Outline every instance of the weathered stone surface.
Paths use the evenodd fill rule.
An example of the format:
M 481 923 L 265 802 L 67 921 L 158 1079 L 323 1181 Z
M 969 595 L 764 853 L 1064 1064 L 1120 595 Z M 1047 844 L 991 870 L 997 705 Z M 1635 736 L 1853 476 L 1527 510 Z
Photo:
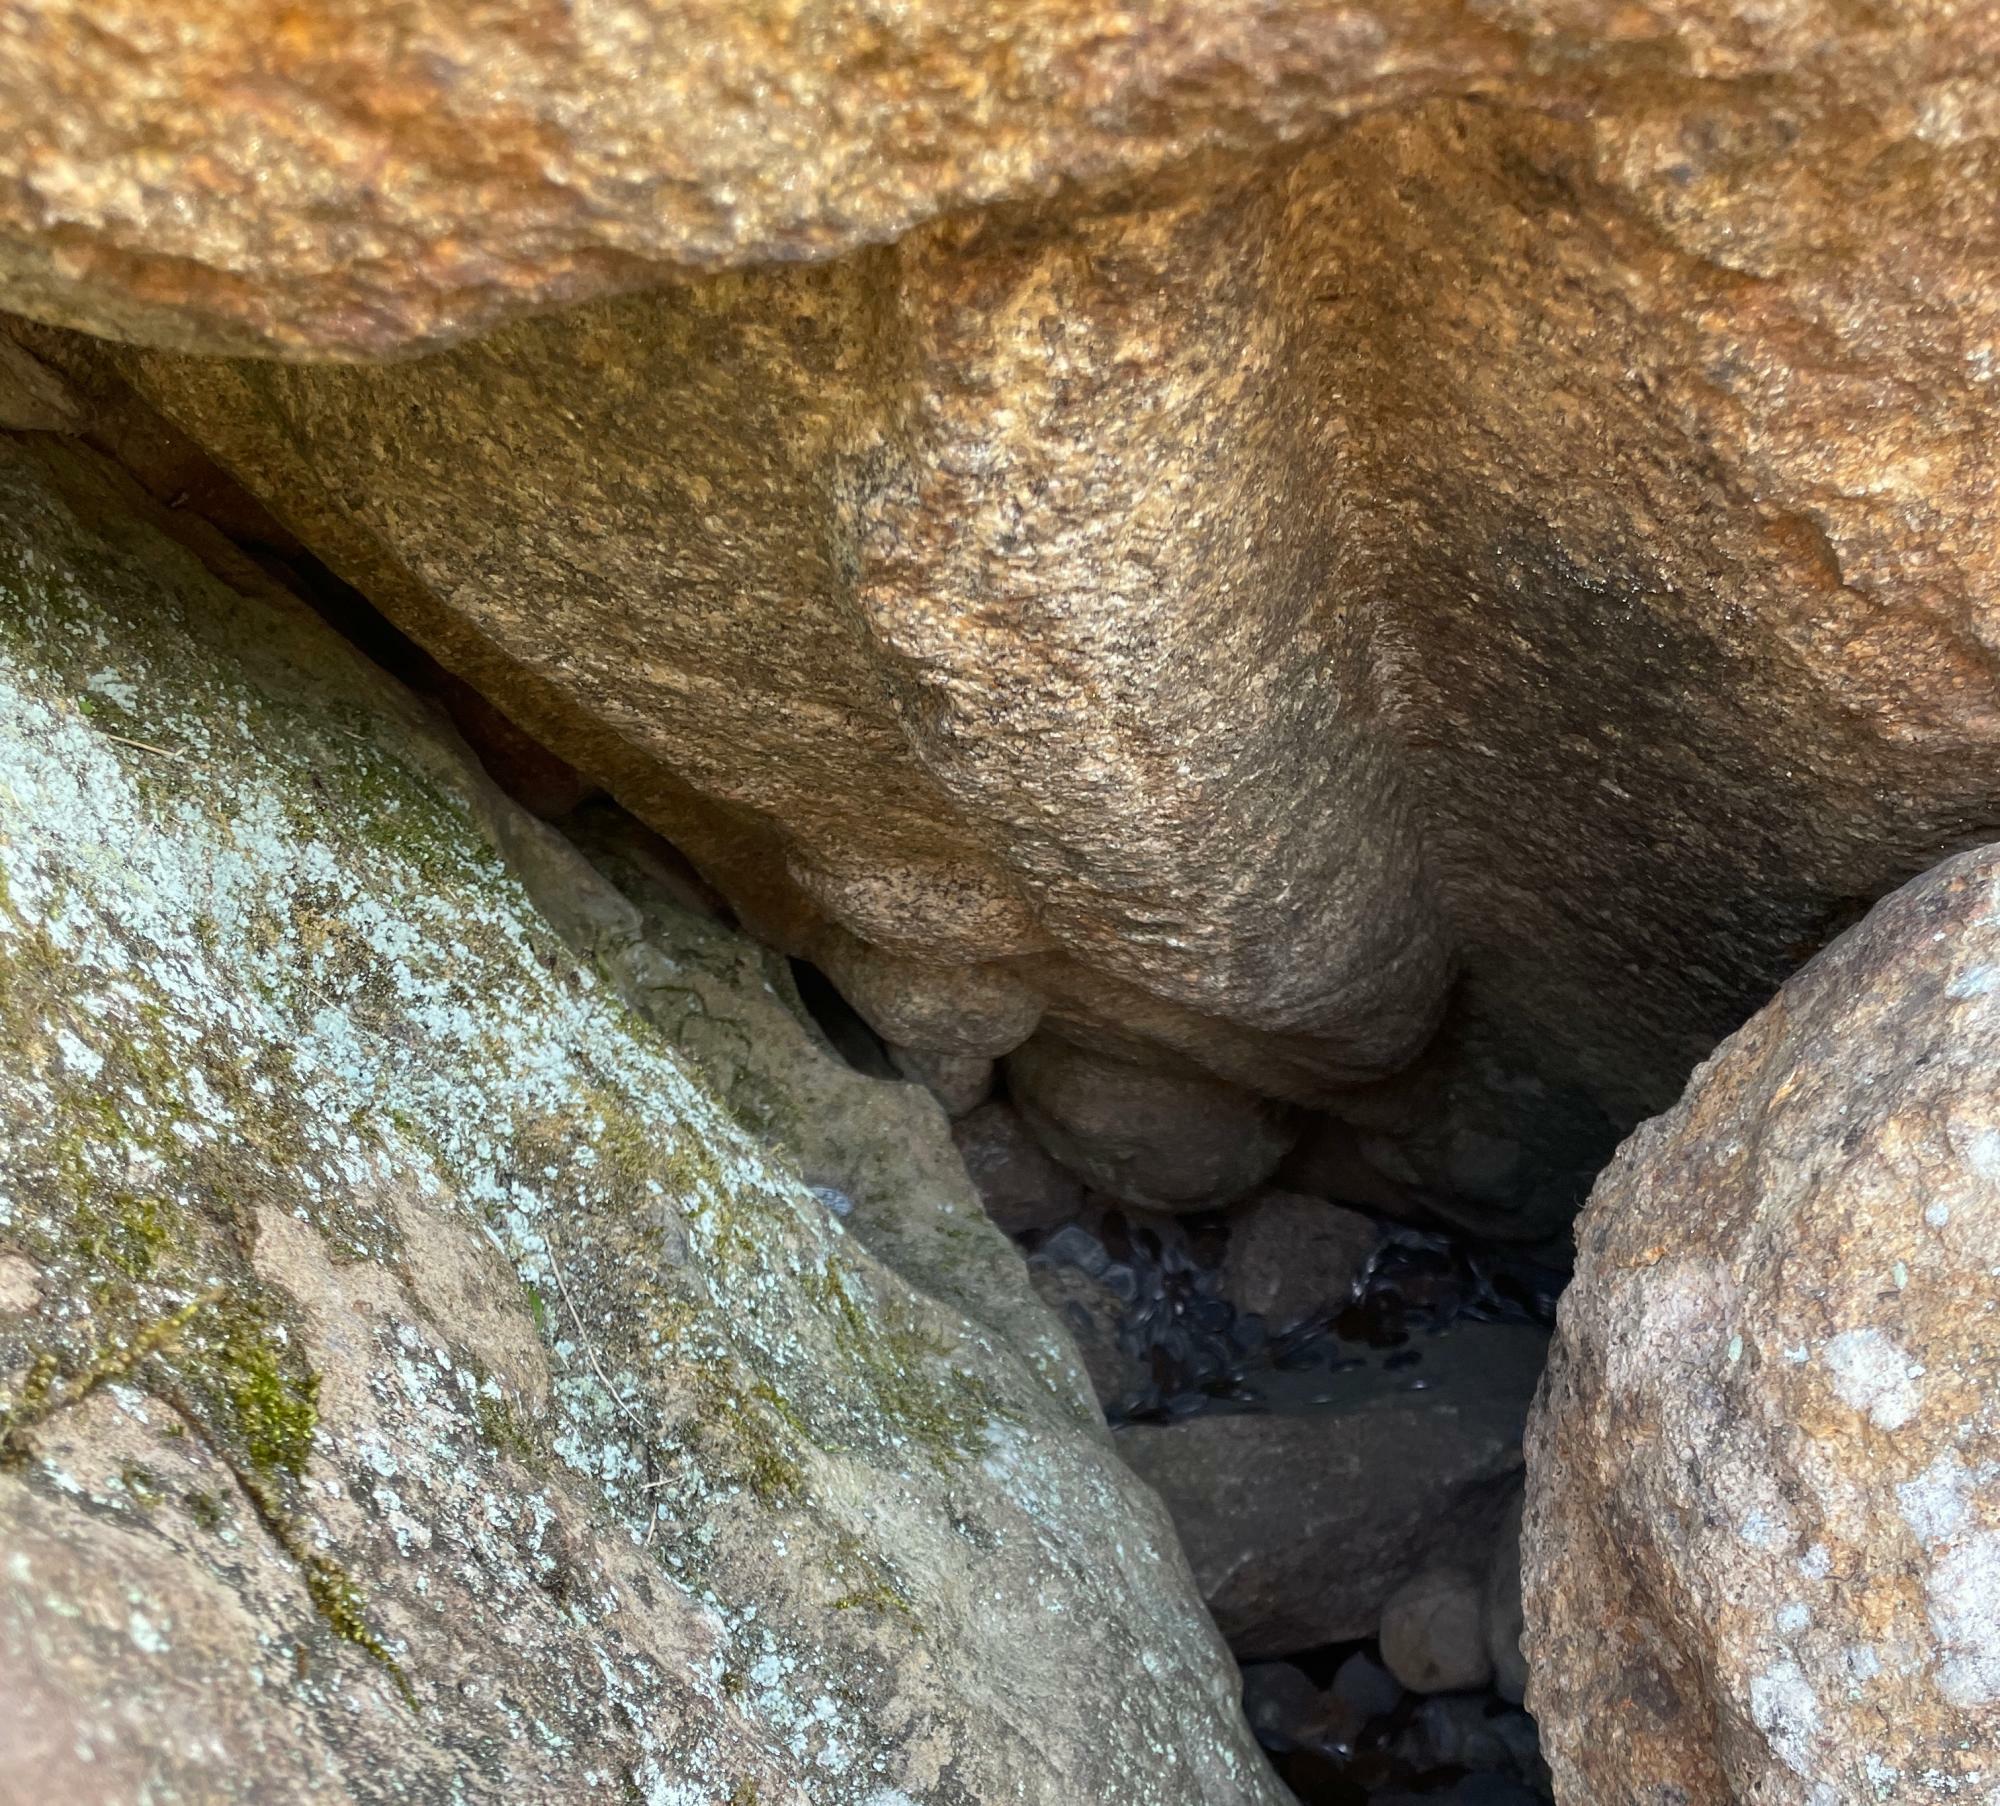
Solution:
M 1043 1036 L 1005 1063 L 1009 1092 L 1020 1115 L 1049 1151 L 1106 1196 L 1147 1210 L 1202 1210 L 1240 1198 L 1271 1176 L 1296 1133 L 1286 1115 L 1246 1089 L 1199 1074 L 1165 1071 L 1099 1055 L 1065 1040 Z
M 894 956 L 870 946 L 840 928 L 826 928 L 813 939 L 813 956 L 852 1006 L 885 1041 L 935 1053 L 988 1059 L 1011 1052 L 1030 1037 L 1042 1013 L 1041 999 L 1009 971 L 999 965 L 943 966 Z
M 2000 340 L 1999 5 L 1514 3 L 1471 16 L 1460 6 L 1007 7 L 943 0 L 834 27 L 820 11 L 630 6 L 617 31 L 414 4 L 387 35 L 318 0 L 276 34 L 219 0 L 160 24 L 120 0 L 11 0 L 0 114 L 12 305 L 146 338 L 329 353 L 440 341 L 524 307 L 713 263 L 853 252 L 815 269 L 754 269 L 536 319 L 395 369 L 294 369 L 137 357 L 137 379 L 330 563 L 560 754 L 683 845 L 761 933 L 842 967 L 864 1008 L 908 1045 L 988 1052 L 1025 1031 L 1185 1078 L 1334 1110 L 1361 1127 L 1376 1171 L 1462 1220 L 1538 1237 L 1564 1221 L 1614 1141 L 1850 912 L 2000 814 L 1991 347 Z
M 907 1079 L 927 1089 L 951 1118 L 958 1119 L 968 1116 L 991 1097 L 995 1078 L 994 1061 L 976 1056 L 934 1053 L 907 1047 L 890 1046 L 890 1060 Z
M 1282 164 L 1224 171 L 1067 213 L 950 222 L 822 270 L 736 276 L 532 322 L 411 367 L 335 371 L 139 360 L 139 380 L 342 572 L 534 731 L 686 848 L 756 926 L 801 953 L 829 935 L 869 1007 L 930 999 L 892 1038 L 938 1032 L 961 994 L 1011 999 L 955 1051 L 991 1051 L 1040 1014 L 1061 1042 L 1351 1114 L 1466 1216 L 1539 1234 L 1567 1213 L 1604 1151 L 1852 905 L 1922 866 L 2000 804 L 1985 346 L 1998 331 L 1989 152 L 1942 25 L 1848 89 L 1845 40 L 1771 88 L 1636 78 L 1583 120 L 1441 101 L 1368 120 Z M 1423 1069 L 1394 1078 L 1437 1027 L 1455 975 L 1463 1005 Z
M 1604 1 L 1516 0 L 1477 18 L 1450 4 L 1147 4 L 1115 11 L 1050 1 L 932 0 L 921 8 L 638 3 L 611 14 L 552 14 L 526 0 L 467 10 L 428 2 L 387 14 L 364 0 L 305 0 L 275 30 L 248 0 L 196 0 L 167 19 L 138 0 L 12 0 L 0 17 L 0 301 L 10 309 L 191 349 L 353 356 L 445 343 L 512 315 L 701 268 L 829 256 L 891 239 L 940 215 L 1078 189 L 1106 189 L 1224 152 L 1282 145 L 1369 110 L 1438 94 L 1494 94 L 1527 106 L 1665 96 L 1707 82 L 1723 109 L 1747 86 L 1778 125 L 1762 139 L 1685 146 L 1666 201 L 1683 221 L 1712 199 L 1716 166 L 1791 146 L 1765 88 L 1847 98 L 1854 114 L 1916 146 L 1961 144 L 1980 130 L 1991 13 L 1930 0 L 1879 18 L 1822 0 L 1774 14 L 1730 0 L 1680 0 L 1635 14 Z M 1843 195 L 1866 165 L 1851 155 L 1828 186 Z M 1886 103 L 1916 96 L 1930 104 L 1899 117 Z
M 0 333 L 0 429 L 70 432 L 81 430 L 86 418 L 84 406 L 59 373 L 33 356 L 26 348 Z
M 1128 1425 L 1117 1433 L 1118 1448 L 1130 1465 L 1157 1489 L 1174 1518 L 1209 1607 L 1239 1658 L 1274 1658 L 1376 1633 L 1385 1602 L 1405 1580 L 1433 1561 L 1454 1561 L 1483 1570 L 1519 1468 L 1522 1420 L 1540 1365 L 1543 1338 L 1531 1331 L 1502 1326 L 1464 1325 L 1430 1343 L 1425 1370 L 1434 1390 L 1409 1391 L 1410 1370 L 1373 1367 L 1358 1373 L 1264 1377 L 1274 1409 L 1256 1413 L 1213 1413 L 1166 1425 Z
M 1083 1184 L 1041 1147 L 1009 1104 L 997 1102 L 979 1106 L 953 1125 L 952 1136 L 989 1217 L 1010 1235 L 1055 1226 L 1075 1216 L 1083 1202 Z
M 417 708 L 222 544 L 196 538 L 226 585 L 82 456 L 0 440 L 0 1291 L 0 1793 L 39 1800 L 532 1799 L 869 1806 L 973 1799 L 1223 1806 L 1278 1797 L 1239 1717 L 1234 1678 L 1156 1503 L 1115 1459 L 1070 1350 L 977 1205 L 927 1098 L 839 1066 L 786 1005 L 783 965 L 676 905 L 613 838 L 591 848 L 628 894 L 485 783 Z
M 1994 1307 L 2000 1232 L 2000 848 L 1954 858 L 1897 893 L 1815 960 L 1697 1073 L 1680 1105 L 1633 1135 L 1601 1182 L 1579 1229 L 1579 1263 L 1531 1434 L 1526 1566 L 1530 1706 L 1540 1721 L 1563 1805 L 1806 1806 L 1987 1796 L 2000 1760 L 2000 1315 Z
M 1379 1636 L 1383 1661 L 1401 1684 L 1415 1693 L 1432 1694 L 1484 1687 L 1493 1672 L 1485 1638 L 1483 1579 L 1464 1568 L 1443 1564 L 1423 1569 L 1396 1589 L 1384 1605 Z
M 941 213 L 1169 168 L 1212 148 L 1280 142 L 1383 100 L 1520 66 L 1525 36 L 1443 5 L 1358 7 L 1312 0 L 1192 7 L 1155 0 L 1116 13 L 1059 0 L 944 0 L 918 8 L 646 1 L 608 13 L 553 14 L 529 0 L 476 9 L 429 3 L 388 13 L 364 0 L 306 0 L 273 31 L 268 13 L 244 0 L 200 0 L 167 18 L 137 0 L 9 0 L 0 24 L 0 306 L 193 349 L 355 356 L 446 342 L 510 315 L 703 267 L 821 257 L 883 241 Z
M 1313 1197 L 1273 1190 L 1259 1195 L 1231 1215 L 1221 1280 L 1221 1292 L 1236 1309 L 1260 1315 L 1276 1331 L 1345 1303 L 1381 1236 L 1370 1219 Z

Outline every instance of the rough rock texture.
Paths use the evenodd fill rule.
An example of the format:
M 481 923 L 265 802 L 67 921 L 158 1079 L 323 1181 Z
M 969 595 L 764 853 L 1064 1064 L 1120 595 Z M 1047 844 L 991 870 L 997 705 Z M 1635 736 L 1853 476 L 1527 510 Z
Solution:
M 1300 1384 L 1273 1409 L 1254 1413 L 1212 1413 L 1165 1425 L 1129 1425 L 1118 1431 L 1117 1446 L 1129 1464 L 1157 1489 L 1173 1515 L 1205 1598 L 1239 1658 L 1282 1656 L 1375 1634 L 1386 1601 L 1404 1581 L 1433 1561 L 1458 1562 L 1483 1571 L 1520 1467 L 1521 1422 L 1540 1364 L 1543 1340 L 1530 1330 L 1469 1324 L 1435 1343 L 1426 1363 L 1436 1389 L 1409 1392 L 1410 1371 L 1378 1369 Z
M 86 421 L 86 410 L 60 374 L 9 338 L 0 335 L 0 429 L 66 432 L 79 431 Z
M 201 541 L 224 584 L 86 459 L 0 440 L 0 1300 L 0 1790 L 9 1800 L 535 1800 L 820 1806 L 1094 1799 L 1216 1806 L 1277 1799 L 1233 1699 L 1234 1678 L 1155 1500 L 1117 1463 L 1070 1351 L 966 1185 L 930 1099 L 840 1067 L 780 996 L 783 966 L 674 905 L 616 837 L 591 848 L 608 874 L 488 788 L 403 696 L 218 542 Z
M 1446 1564 L 1424 1569 L 1400 1586 L 1384 1605 L 1379 1637 L 1384 1664 L 1405 1688 L 1424 1695 L 1483 1687 L 1494 1673 L 1485 1638 L 1482 1579 L 1467 1570 Z
M 1780 152 L 1791 149 L 1784 104 L 1843 99 L 1851 118 L 1921 152 L 1979 136 L 1993 14 L 1985 6 L 1925 0 L 1880 14 L 1821 0 L 1776 11 L 1731 0 L 1671 0 L 1637 9 L 1602 0 L 1504 0 L 1474 16 L 1444 0 L 1402 5 L 1151 1 L 1114 11 L 1051 0 L 930 0 L 923 6 L 646 1 L 601 14 L 506 0 L 473 11 L 429 1 L 392 10 L 377 0 L 305 0 L 272 23 L 250 0 L 198 0 L 166 17 L 140 0 L 9 0 L 0 25 L 0 300 L 10 309 L 192 349 L 357 357 L 445 343 L 512 315 L 701 268 L 825 257 L 897 237 L 928 220 L 983 205 L 1105 187 L 1314 135 L 1354 115 L 1436 94 L 1482 93 L 1552 110 L 1629 108 L 1707 82 L 1719 108 L 1754 93 Z M 1689 213 L 1703 201 L 1699 164 L 1670 174 Z M 1744 145 L 1687 146 L 1730 160 Z
M 11 0 L 7 97 L 18 116 L 61 107 L 68 133 L 10 136 L 16 306 L 172 340 L 217 331 L 321 351 L 426 342 L 519 307 L 675 266 L 879 245 L 809 269 L 751 269 L 525 321 L 413 365 L 293 368 L 134 354 L 129 370 L 324 558 L 517 719 L 684 847 L 760 932 L 823 964 L 898 1045 L 985 1058 L 1025 1035 L 1080 1097 L 1141 1067 L 1209 1100 L 1186 1113 L 1172 1165 L 1217 1180 L 1247 1097 L 1337 1108 L 1388 1166 L 1468 1219 L 1537 1235 L 1564 1219 L 1609 1147 L 1857 905 L 2000 820 L 1992 347 L 2000 335 L 1998 7 L 1685 4 L 1186 8 L 868 9 L 863 57 L 816 12 L 628 7 L 616 41 L 584 22 L 529 31 L 503 6 L 455 29 L 421 6 L 389 37 L 310 5 L 275 35 L 210 2 L 162 38 L 107 0 Z M 1092 1173 L 1130 1154 L 1044 1110 Z
M 1084 1188 L 1075 1175 L 1055 1161 L 1033 1137 L 1010 1104 L 995 1102 L 976 1108 L 953 1125 L 952 1137 L 989 1217 L 1009 1234 L 1057 1225 L 1076 1215 L 1083 1202 Z
M 1146 1210 L 1200 1210 L 1235 1201 L 1269 1178 L 1295 1137 L 1288 1119 L 1249 1090 L 1200 1075 L 1167 1072 L 1101 1055 L 1063 1039 L 1044 1035 L 1006 1061 L 1007 1086 L 1021 1116 L 1048 1150 L 1106 1196 Z
M 1521 64 L 1530 34 L 1467 19 L 1454 7 L 1338 6 L 1319 0 L 1197 6 L 1154 0 L 1115 13 L 1059 0 L 942 0 L 916 9 L 825 0 L 783 7 L 730 0 L 653 0 L 600 13 L 511 0 L 479 8 L 309 0 L 272 21 L 250 0 L 200 0 L 167 18 L 141 0 L 8 0 L 0 30 L 0 305 L 195 349 L 358 355 L 449 341 L 501 317 L 695 268 L 817 257 L 881 241 L 941 212 L 1169 167 L 1211 147 L 1280 141 L 1382 100 Z
M 927 1088 L 950 1117 L 957 1119 L 968 1115 L 989 1099 L 994 1088 L 995 1070 L 992 1060 L 979 1057 L 892 1047 L 888 1050 L 893 1064 L 908 1079 Z
M 822 257 L 885 241 L 938 216 L 989 204 L 1104 187 L 1310 136 L 1359 113 L 1435 93 L 1494 93 L 1549 108 L 1698 80 L 1842 95 L 1858 115 L 1929 90 L 1929 113 L 1881 120 L 1906 142 L 1949 141 L 1979 126 L 1986 8 L 1929 1 L 1879 17 L 1824 1 L 1779 13 L 1713 0 L 1623 10 L 1605 0 L 1509 0 L 1473 17 L 1456 5 L 1149 1 L 1113 11 L 1054 0 L 931 0 L 923 6 L 649 1 L 598 14 L 511 0 L 470 11 L 434 1 L 391 9 L 377 0 L 306 0 L 272 22 L 251 0 L 198 0 L 166 17 L 142 0 L 8 0 L 0 21 L 0 300 L 9 309 L 185 349 L 353 357 L 447 343 L 509 316 L 702 268 Z
M 1286 1192 L 1266 1192 L 1231 1216 L 1221 1278 L 1221 1292 L 1237 1310 L 1258 1314 L 1275 1330 L 1282 1330 L 1346 1302 L 1382 1234 L 1368 1218 L 1312 1197 Z
M 1954 858 L 1896 894 L 1812 963 L 1697 1073 L 1680 1105 L 1633 1136 L 1602 1180 L 1579 1230 L 1579 1263 L 1531 1434 L 1526 1569 L 1530 1705 L 1541 1724 L 1563 1806 L 1813 1806 L 1990 1798 L 2000 1773 L 2000 1322 L 2000 847 Z
M 727 263 L 741 270 L 529 320 L 403 367 L 290 369 L 137 356 L 136 378 L 317 552 L 525 726 L 687 849 L 760 932 L 821 963 L 899 1046 L 986 1058 L 1038 1029 L 1085 1095 L 1143 1065 L 1207 1097 L 1166 1152 L 1187 1183 L 1218 1173 L 1247 1094 L 1339 1110 L 1392 1175 L 1480 1226 L 1540 1235 L 1566 1219 L 1610 1147 L 1858 905 L 2000 822 L 1993 347 L 2000 339 L 2000 5 L 1994 0 L 1425 4 L 1070 4 L 485 6 L 306 0 L 275 30 L 247 0 L 4 0 L 0 21 L 0 304 L 163 344 L 332 356 L 429 346 L 550 303 Z M 1132 1155 L 1071 1124 L 1064 1146 L 1095 1173 Z

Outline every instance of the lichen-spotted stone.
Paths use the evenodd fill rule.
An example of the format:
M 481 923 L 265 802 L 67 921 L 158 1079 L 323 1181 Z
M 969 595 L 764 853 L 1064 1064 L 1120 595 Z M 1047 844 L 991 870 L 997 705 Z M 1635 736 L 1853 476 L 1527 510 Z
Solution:
M 1113 1458 L 1070 1349 L 976 1203 L 928 1097 L 854 1075 L 822 1052 L 755 950 L 653 893 L 607 839 L 599 868 L 502 800 L 404 698 L 230 549 L 157 515 L 82 454 L 0 442 L 0 1142 L 0 1547 L 0 1681 L 12 1770 L 49 1798 L 599 1799 L 693 1806 L 1090 1799 L 1210 1806 L 1277 1797 L 1233 1704 L 1232 1674 L 1157 1505 Z M 855 1200 L 842 1220 L 811 1186 Z
M 1692 1806 L 1814 1806 L 1991 1798 L 2000 1763 L 2000 1327 L 2000 1175 L 1980 1161 L 2000 1099 L 2000 1001 L 1982 978 L 2000 956 L 2000 845 L 1951 858 L 1895 893 L 1805 967 L 1695 1074 L 1681 1103 L 1634 1135 L 1604 1175 L 1578 1227 L 1579 1262 L 1527 1443 L 1531 1484 L 1524 1552 L 1530 1691 L 1562 1806 L 1674 1798 Z

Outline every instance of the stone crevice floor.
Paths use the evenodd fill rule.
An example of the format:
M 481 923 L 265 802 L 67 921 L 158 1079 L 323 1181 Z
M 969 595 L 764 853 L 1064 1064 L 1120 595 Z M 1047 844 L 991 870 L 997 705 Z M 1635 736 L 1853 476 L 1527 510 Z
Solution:
M 1020 1236 L 1039 1288 L 1078 1339 L 1127 1458 L 1168 1499 L 1219 1623 L 1243 1662 L 1246 1716 L 1301 1806 L 1531 1806 L 1550 1797 L 1533 1721 L 1519 1705 L 1518 1588 L 1499 1584 L 1516 1556 L 1520 1436 L 1565 1272 L 1551 1252 L 1485 1248 L 1446 1234 L 1362 1218 L 1320 1199 L 1290 1203 L 1318 1224 L 1345 1219 L 1322 1269 L 1296 1258 L 1276 1291 L 1256 1262 L 1257 1211 L 1165 1219 L 1092 1202 L 1073 1220 Z M 1312 1610 L 1344 1634 L 1312 1641 Z M 1279 1597 L 1289 1591 L 1314 1597 L 1309 1611 Z M 1353 1586 L 1326 1579 L 1344 1567 L 1357 1570 Z

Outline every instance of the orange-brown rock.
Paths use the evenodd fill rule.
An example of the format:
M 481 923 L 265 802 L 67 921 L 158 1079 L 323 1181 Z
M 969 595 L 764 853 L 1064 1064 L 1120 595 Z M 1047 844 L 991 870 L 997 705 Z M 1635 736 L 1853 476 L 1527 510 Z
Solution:
M 2000 1233 L 2000 847 L 1952 859 L 1893 897 L 1814 961 L 1699 1071 L 1680 1105 L 1630 1138 L 1579 1223 L 1580 1261 L 1529 1438 L 1530 1501 L 1525 1536 L 1529 1694 L 1564 1806 L 1817 1806 L 1992 1797 L 2000 1715 L 2000 1315 L 1994 1308 Z
M 1509 4 L 1486 10 L 1156 5 L 1124 12 L 944 1 L 894 14 L 630 7 L 618 36 L 508 6 L 371 35 L 365 8 L 304 7 L 276 34 L 202 5 L 157 43 L 114 6 L 11 0 L 15 136 L 6 304 L 156 342 L 327 356 L 425 346 L 564 297 L 732 264 L 821 256 L 599 301 L 397 367 L 289 367 L 130 353 L 127 373 L 330 564 L 523 725 L 673 838 L 761 932 L 846 972 L 858 1007 L 898 1046 L 984 1059 L 1027 1031 L 1100 1089 L 1137 1067 L 1210 1095 L 1182 1137 L 1245 1094 L 1340 1112 L 1390 1177 L 1466 1220 L 1537 1234 L 1564 1218 L 1614 1139 L 1855 908 L 2000 818 L 1993 361 L 2000 343 L 1999 7 Z M 1233 1151 L 1224 1132 L 1158 1157 L 1145 1196 L 1192 1195 Z M 67 21 L 89 16 L 94 105 L 82 107 Z M 240 163 L 275 105 L 254 193 Z
M 1884 10 L 1809 3 L 1779 11 L 1732 0 L 1505 0 L 1474 12 L 1444 0 L 1406 6 L 1310 0 L 1148 0 L 1116 10 L 1051 0 L 935 0 L 914 9 L 852 0 L 702 0 L 586 9 L 514 0 L 469 9 L 433 0 L 298 0 L 275 15 L 252 0 L 195 0 L 166 12 L 141 0 L 6 0 L 0 22 L 0 304 L 38 316 L 192 349 L 357 357 L 448 343 L 511 316 L 696 270 L 833 256 L 885 241 L 950 212 L 1151 176 L 1213 155 L 1299 141 L 1357 114 L 1439 93 L 1497 93 L 1567 112 L 1611 89 L 1704 81 L 1767 103 L 1766 85 L 1795 82 L 1868 112 L 1892 97 L 1902 138 L 1950 142 L 1980 132 L 1992 46 L 1990 8 L 1936 0 Z
M 509 0 L 470 9 L 441 0 L 298 0 L 275 15 L 255 0 L 195 0 L 165 13 L 145 0 L 5 0 L 0 28 L 0 308 L 187 349 L 356 357 L 449 343 L 509 317 L 695 270 L 826 257 L 891 239 L 944 213 L 1168 170 L 1212 150 L 1289 141 L 1374 104 L 1488 80 L 1589 41 L 1589 20 L 1470 17 L 1460 6 L 1156 0 L 1114 10 L 1058 0 L 938 0 L 913 8 L 854 0 L 647 0 L 614 8 Z M 1730 59 L 1754 68 L 1772 52 L 1752 36 Z

